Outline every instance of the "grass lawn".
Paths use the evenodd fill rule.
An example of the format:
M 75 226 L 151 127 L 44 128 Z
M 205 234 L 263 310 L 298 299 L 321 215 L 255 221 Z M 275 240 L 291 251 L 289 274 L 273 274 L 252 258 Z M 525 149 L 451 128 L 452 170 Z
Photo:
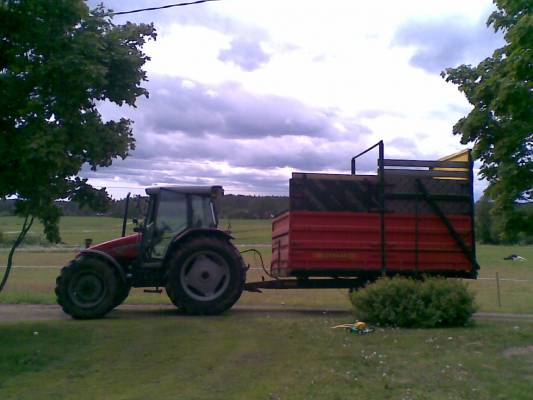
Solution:
M 533 246 L 503 246 L 477 245 L 477 251 L 478 261 L 481 267 L 480 272 L 480 279 L 473 281 L 469 281 L 469 285 L 476 294 L 476 299 L 481 311 L 533 313 Z M 508 261 L 502 259 L 511 254 L 518 254 L 525 257 L 528 261 Z M 500 281 L 501 307 L 498 306 L 496 283 L 496 273 L 499 274 Z
M 265 220 L 253 220 L 237 219 L 235 220 L 221 220 L 219 224 L 220 229 L 230 230 L 235 238 L 237 244 L 243 243 L 244 244 L 271 244 L 272 236 L 272 221 L 267 219 Z
M 479 281 L 468 281 L 471 288 L 475 292 L 480 311 L 533 313 L 533 246 L 500 246 L 478 245 L 477 250 L 478 259 L 481 266 Z M 0 294 L 0 302 L 9 303 L 56 303 L 53 291 L 59 267 L 66 264 L 75 254 L 74 249 L 56 248 L 52 247 L 45 249 L 20 248 L 15 255 L 15 265 L 37 267 L 20 269 L 15 268 L 5 291 Z M 245 293 L 238 304 L 282 305 L 318 307 L 350 308 L 345 290 L 269 290 L 262 294 Z M 61 230 L 66 244 L 79 246 L 86 237 L 91 237 L 97 242 L 116 237 L 121 228 L 122 219 L 103 217 L 64 217 L 61 221 Z M 222 229 L 230 228 L 237 239 L 235 244 L 259 244 L 270 243 L 271 227 L 271 220 L 233 220 L 220 223 Z M 131 304 L 146 303 L 156 303 L 169 304 L 166 295 L 147 294 L 140 290 L 134 290 L 127 301 Z M 1 228 L 4 233 L 15 231 L 21 219 L 14 217 L 0 217 Z M 502 260 L 508 254 L 519 254 L 528 260 L 523 262 L 515 262 Z M 251 269 L 248 274 L 248 281 L 261 280 L 261 272 Z M 500 277 L 501 308 L 498 304 L 495 277 L 497 271 Z M 267 269 L 270 264 L 270 248 L 259 248 L 263 255 Z M 3 248 L 0 252 L 0 265 L 4 265 L 7 257 L 7 249 Z M 249 254 L 246 261 L 253 266 L 259 266 L 259 261 Z M 51 269 L 38 267 L 56 267 Z M 40 229 L 37 225 L 36 232 Z
M 234 309 L 222 316 L 205 318 L 181 316 L 172 311 L 150 311 L 127 318 L 111 313 L 108 318 L 96 321 L 0 322 L 0 399 L 322 399 L 368 398 L 403 399 L 529 399 L 533 388 L 533 323 L 528 321 L 498 322 L 480 321 L 466 328 L 419 330 L 380 329 L 363 337 L 329 327 L 351 321 L 349 314 L 278 312 Z M 502 308 L 498 307 L 494 280 L 483 279 L 469 282 L 482 311 L 521 312 L 533 313 L 533 247 L 501 246 L 478 246 L 481 278 L 494 278 L 497 271 L 501 277 Z M 51 248 L 46 250 L 20 249 L 14 264 L 31 268 L 15 268 L 6 289 L 0 296 L 0 303 L 55 303 L 53 289 L 59 266 L 64 265 L 75 253 L 71 250 Z M 299 306 L 322 310 L 326 308 L 350 308 L 346 290 L 270 290 L 262 294 L 244 293 L 238 305 Z M 232 228 L 240 243 L 266 243 L 270 237 L 270 221 L 231 221 Z M 165 295 L 148 294 L 136 288 L 126 303 L 170 304 Z M 105 240 L 114 236 L 120 229 L 120 220 L 107 218 L 92 237 Z M 64 230 L 64 239 L 72 245 L 86 236 L 73 228 L 84 222 L 63 218 L 64 228 L 72 227 L 73 231 Z M 503 256 L 515 253 L 527 258 L 526 262 L 503 261 Z M 248 272 L 248 280 L 261 280 L 261 271 L 253 269 Z M 270 248 L 261 248 L 266 265 L 270 265 Z M 259 265 L 251 254 L 245 258 L 253 267 Z M 1 251 L 0 262 L 4 262 L 8 252 Z
M 468 281 L 469 286 L 475 292 L 480 311 L 501 312 L 533 313 L 533 248 L 523 246 L 483 246 L 478 246 L 478 256 L 481 264 L 480 279 L 475 281 Z M 53 292 L 55 279 L 59 272 L 58 268 L 15 268 L 5 291 L 0 294 L 0 303 L 30 303 L 55 304 L 55 296 Z M 346 290 L 334 289 L 332 290 L 275 290 L 265 291 L 261 294 L 253 293 L 244 293 L 238 304 L 279 305 L 333 308 L 350 308 Z M 16 255 L 16 265 L 36 266 L 37 265 L 54 267 L 65 265 L 74 255 L 73 251 L 59 252 L 54 251 L 40 252 L 33 252 L 22 250 Z M 169 304 L 166 295 L 148 294 L 139 289 L 135 289 L 127 300 L 128 304 Z M 524 262 L 503 261 L 503 257 L 512 253 L 520 254 L 528 259 Z M 495 276 L 497 271 L 500 277 L 501 307 L 498 306 Z M 257 270 L 249 270 L 248 281 L 260 280 L 262 273 Z M 266 265 L 270 265 L 270 248 L 261 248 Z M 258 266 L 260 261 L 247 254 L 246 259 L 251 266 Z M 504 280 L 511 279 L 516 281 Z
M 74 217 L 70 216 L 61 218 L 60 227 L 60 232 L 63 243 L 72 246 L 83 246 L 86 238 L 92 238 L 94 243 L 102 242 L 120 236 L 122 228 L 122 219 L 118 218 L 104 217 Z M 4 239 L 16 237 L 23 222 L 21 218 L 13 216 L 4 216 L 0 218 L 0 229 L 3 233 Z M 43 229 L 42 225 L 36 220 L 28 235 L 28 244 L 47 244 L 44 238 Z M 130 220 L 128 226 L 130 233 L 133 227 Z
M 346 321 L 345 317 L 328 315 L 251 313 L 234 311 L 222 317 L 198 318 L 156 314 L 148 319 L 107 319 L 96 321 L 64 321 L 32 323 L 0 323 L 0 399 L 316 399 L 529 399 L 533 388 L 533 322 L 477 322 L 474 327 L 450 329 L 416 330 L 379 330 L 364 337 L 329 328 Z
M 120 236 L 122 229 L 122 218 L 100 217 L 72 217 L 68 216 L 61 218 L 60 227 L 60 233 L 64 244 L 70 246 L 84 246 L 86 237 L 93 239 L 93 243 L 100 243 Z M 259 243 L 270 243 L 271 239 L 271 220 L 252 220 L 234 219 L 220 221 L 220 228 L 225 230 L 229 228 L 234 236 L 237 238 L 236 243 L 256 244 Z M 16 237 L 23 222 L 21 218 L 13 216 L 2 216 L 0 219 L 0 230 L 3 234 L 4 240 Z M 37 244 L 48 245 L 44 238 L 42 225 L 36 220 L 28 235 L 28 244 L 33 245 Z M 127 225 L 127 232 L 132 233 L 133 225 L 130 219 Z

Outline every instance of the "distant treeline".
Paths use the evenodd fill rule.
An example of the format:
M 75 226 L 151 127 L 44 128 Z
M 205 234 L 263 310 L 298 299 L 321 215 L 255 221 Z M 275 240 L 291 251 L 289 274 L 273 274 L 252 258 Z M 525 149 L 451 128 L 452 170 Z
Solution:
M 475 208 L 475 226 L 476 240 L 482 243 L 489 244 L 533 244 L 533 236 L 527 236 L 523 234 L 519 234 L 515 237 L 511 238 L 506 238 L 502 235 L 504 219 L 492 213 L 493 203 L 490 199 L 483 195 L 476 203 Z M 517 205 L 517 207 L 529 214 L 533 214 L 533 203 L 523 203 Z
M 289 198 L 285 196 L 259 196 L 237 195 L 233 195 L 226 195 L 222 198 L 220 214 L 221 218 L 263 219 L 271 218 L 289 208 Z
M 251 219 L 262 219 L 269 218 L 287 209 L 289 202 L 288 197 L 278 196 L 258 196 L 236 195 L 228 194 L 223 197 L 220 206 L 220 218 Z M 125 199 L 112 201 L 107 211 L 103 213 L 97 213 L 87 207 L 81 208 L 75 203 L 67 201 L 57 201 L 56 203 L 61 209 L 64 216 L 92 216 L 101 215 L 113 217 L 123 217 L 125 206 Z M 15 200 L 5 200 L 0 202 L 0 216 L 5 215 L 14 215 Z M 130 199 L 128 216 L 133 217 L 140 217 L 140 208 L 139 201 L 135 196 Z M 146 201 L 146 198 L 141 198 L 140 202 Z

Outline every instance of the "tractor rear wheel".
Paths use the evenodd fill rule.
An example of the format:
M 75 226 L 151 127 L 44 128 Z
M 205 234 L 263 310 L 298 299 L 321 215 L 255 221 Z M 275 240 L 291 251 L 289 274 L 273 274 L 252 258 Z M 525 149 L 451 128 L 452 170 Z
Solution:
M 57 297 L 57 302 L 62 307 L 64 312 L 77 319 L 88 319 L 99 318 L 111 311 L 117 298 L 117 279 L 111 267 L 102 261 L 92 258 L 85 258 L 78 261 L 74 262 L 63 268 L 60 275 L 57 279 L 55 292 Z
M 173 301 L 175 301 L 175 297 L 171 294 L 169 285 L 167 283 L 165 290 L 166 293 L 169 298 L 174 305 L 175 306 L 179 309 L 180 307 L 181 306 Z
M 173 304 L 188 314 L 197 315 L 217 315 L 229 309 L 240 297 L 244 288 L 245 276 L 245 269 L 240 253 L 229 241 L 213 237 L 199 237 L 190 240 L 182 244 L 172 258 L 167 279 L 167 292 Z

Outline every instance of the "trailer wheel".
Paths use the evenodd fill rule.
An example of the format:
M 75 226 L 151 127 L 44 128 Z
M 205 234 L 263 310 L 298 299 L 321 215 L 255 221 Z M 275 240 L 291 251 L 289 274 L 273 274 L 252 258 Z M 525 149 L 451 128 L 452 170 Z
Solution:
M 92 258 L 86 258 L 76 262 L 72 262 L 61 270 L 61 275 L 57 278 L 55 291 L 58 304 L 62 307 L 63 311 L 76 319 L 88 319 L 99 318 L 111 311 L 117 298 L 117 279 L 111 267 L 99 260 Z
M 222 313 L 231 307 L 240 297 L 244 288 L 245 276 L 245 268 L 240 254 L 230 242 L 214 237 L 192 238 L 183 244 L 174 255 L 171 261 L 167 281 L 167 292 L 173 304 L 188 314 L 197 315 L 214 315 Z
M 349 295 L 353 294 L 352 293 L 365 288 L 377 280 L 377 277 L 371 276 L 370 277 L 362 278 L 357 279 L 358 283 L 357 285 L 350 288 L 348 290 Z

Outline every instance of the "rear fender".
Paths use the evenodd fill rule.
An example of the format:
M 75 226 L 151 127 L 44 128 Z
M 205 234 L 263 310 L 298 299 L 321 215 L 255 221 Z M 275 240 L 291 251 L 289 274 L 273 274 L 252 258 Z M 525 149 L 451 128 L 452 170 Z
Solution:
M 195 236 L 208 236 L 206 235 L 218 237 L 228 240 L 235 239 L 232 235 L 226 232 L 219 229 L 213 228 L 192 228 L 184 231 L 174 237 L 172 243 L 183 241 Z
M 112 267 L 116 273 L 122 283 L 127 284 L 127 278 L 123 268 L 117 261 L 114 257 L 104 252 L 89 248 L 81 250 L 76 259 L 83 257 L 91 257 L 102 260 Z

